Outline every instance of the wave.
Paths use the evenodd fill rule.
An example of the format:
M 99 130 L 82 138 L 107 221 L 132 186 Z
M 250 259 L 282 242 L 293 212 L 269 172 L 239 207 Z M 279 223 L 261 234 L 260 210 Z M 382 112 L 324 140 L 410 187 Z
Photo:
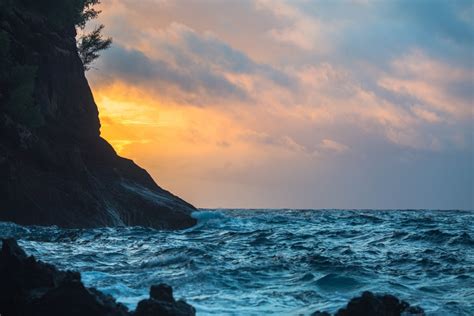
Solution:
M 201 210 L 192 214 L 199 224 L 182 231 L 162 231 L 140 227 L 127 227 L 67 230 L 56 227 L 24 227 L 9 223 L 0 223 L 0 237 L 15 237 L 26 250 L 63 269 L 71 269 L 80 271 L 87 286 L 92 286 L 114 295 L 131 309 L 148 293 L 141 292 L 152 284 L 166 281 L 172 285 L 177 297 L 184 297 L 198 309 L 198 314 L 224 315 L 236 310 L 251 314 L 308 314 L 318 309 L 333 312 L 341 306 L 341 302 L 365 290 L 392 294 L 426 308 L 428 315 L 468 315 L 474 308 L 474 285 L 474 258 L 470 253 L 474 252 L 474 212 L 459 213 L 427 211 L 281 210 Z
M 211 220 L 221 220 L 227 217 L 223 214 L 223 213 L 215 211 L 196 211 L 192 213 L 191 216 L 199 221 L 203 222 Z

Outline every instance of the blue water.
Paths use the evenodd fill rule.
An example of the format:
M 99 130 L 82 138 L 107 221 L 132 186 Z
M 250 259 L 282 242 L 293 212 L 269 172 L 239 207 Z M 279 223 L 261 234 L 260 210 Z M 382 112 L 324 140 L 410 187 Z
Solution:
M 317 310 L 335 311 L 346 304 L 348 299 L 366 290 L 393 294 L 413 304 L 422 306 L 431 315 L 474 315 L 474 212 L 452 211 L 388 211 L 312 210 L 204 210 L 193 214 L 199 220 L 197 226 L 183 231 L 170 232 L 138 227 L 68 230 L 56 228 L 23 227 L 8 223 L 0 223 L 0 237 L 19 237 L 19 243 L 30 253 L 63 269 L 80 270 L 85 283 L 112 295 L 132 309 L 139 300 L 148 296 L 148 289 L 151 284 L 165 282 L 173 286 L 176 297 L 183 297 L 197 308 L 198 315 L 215 314 L 261 315 L 265 314 L 306 315 Z

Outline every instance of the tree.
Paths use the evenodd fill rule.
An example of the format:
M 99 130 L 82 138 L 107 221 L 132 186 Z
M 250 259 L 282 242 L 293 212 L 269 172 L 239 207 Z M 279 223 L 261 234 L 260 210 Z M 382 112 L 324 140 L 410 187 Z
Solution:
M 101 33 L 104 28 L 103 24 L 98 25 L 90 33 L 80 36 L 77 41 L 77 44 L 79 55 L 83 63 L 84 70 L 88 70 L 91 69 L 91 64 L 100 56 L 99 52 L 108 48 L 109 48 L 112 43 L 112 39 L 110 37 L 104 38 Z M 100 0 L 82 0 L 83 4 L 77 22 L 74 24 L 81 29 L 84 29 L 88 21 L 97 17 L 101 11 L 94 8 L 95 5 L 100 4 Z
M 81 27 L 79 28 L 84 29 L 87 22 L 88 21 L 97 17 L 101 12 L 100 10 L 96 10 L 94 7 L 95 5 L 100 4 L 100 0 L 84 0 L 83 4 L 82 9 L 79 15 L 79 19 L 76 23 L 76 26 Z
M 8 22 L 10 16 L 16 16 L 18 10 L 29 12 L 34 16 L 44 17 L 49 26 L 53 31 L 70 36 L 74 27 L 84 29 L 88 21 L 97 17 L 101 12 L 93 7 L 101 2 L 98 0 L 0 0 L 0 112 L 7 113 L 13 120 L 31 128 L 36 128 L 44 125 L 44 117 L 37 99 L 35 96 L 38 66 L 35 62 L 24 57 L 24 53 L 17 53 L 23 49 L 22 43 L 13 37 L 13 33 L 8 31 L 11 27 Z M 83 62 L 85 71 L 89 69 L 92 62 L 99 57 L 99 52 L 111 46 L 111 39 L 102 37 L 101 32 L 105 26 L 99 25 L 90 33 L 79 37 L 76 41 L 79 54 Z
M 70 28 L 72 23 L 75 27 L 81 30 L 85 29 L 87 22 L 98 17 L 101 11 L 95 8 L 100 4 L 101 0 L 0 0 L 0 13 L 4 11 L 9 7 L 22 6 L 32 11 L 37 12 L 46 17 L 49 23 L 59 29 Z M 76 41 L 79 53 L 84 65 L 84 70 L 89 70 L 93 61 L 99 57 L 99 52 L 110 47 L 112 41 L 111 38 L 103 38 L 101 32 L 105 26 L 100 25 L 94 28 L 92 32 L 78 37 Z
M 79 55 L 83 63 L 84 70 L 89 70 L 93 61 L 99 57 L 99 52 L 106 49 L 110 47 L 112 40 L 111 38 L 104 38 L 101 33 L 104 27 L 102 24 L 94 28 L 94 29 L 91 33 L 81 36 L 78 41 L 78 49 Z

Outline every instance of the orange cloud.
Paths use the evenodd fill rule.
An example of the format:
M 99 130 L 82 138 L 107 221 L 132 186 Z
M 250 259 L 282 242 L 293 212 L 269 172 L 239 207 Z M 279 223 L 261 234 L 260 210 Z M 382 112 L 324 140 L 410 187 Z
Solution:
M 472 72 L 462 68 L 450 66 L 434 59 L 430 58 L 417 49 L 409 54 L 393 61 L 392 65 L 394 73 L 379 79 L 378 83 L 381 87 L 399 94 L 411 96 L 424 103 L 425 107 L 429 107 L 433 110 L 448 114 L 458 119 L 472 119 L 472 100 L 468 97 L 463 98 L 450 92 L 448 87 L 462 84 L 467 82 L 472 84 L 473 76 Z M 418 107 L 417 114 L 432 123 L 440 120 L 435 117 L 434 111 L 431 115 L 425 110 L 422 113 Z
M 285 192 L 305 181 L 309 174 L 326 174 L 326 180 L 335 178 L 328 170 L 338 172 L 358 158 L 361 165 L 368 162 L 362 157 L 383 155 L 384 150 L 391 153 L 386 159 L 409 152 L 441 153 L 443 149 L 470 147 L 464 129 L 455 125 L 472 121 L 472 101 L 455 89 L 472 81 L 472 70 L 430 57 L 425 50 L 402 47 L 404 53 L 376 54 L 381 60 L 371 60 L 375 47 L 354 47 L 354 54 L 365 60 L 352 59 L 352 50 L 342 51 L 338 41 L 355 34 L 346 25 L 359 26 L 358 14 L 367 9 L 376 10 L 377 3 L 357 4 L 353 16 L 333 22 L 289 2 L 247 1 L 218 2 L 212 1 L 152 1 L 104 0 L 102 17 L 116 44 L 104 54 L 97 64 L 98 71 L 92 70 L 88 74 L 100 112 L 103 135 L 121 155 L 137 160 L 165 187 L 200 206 L 206 206 L 206 201 L 239 201 L 257 201 L 259 194 L 266 195 L 267 202 L 276 198 L 268 187 L 278 187 L 279 193 Z

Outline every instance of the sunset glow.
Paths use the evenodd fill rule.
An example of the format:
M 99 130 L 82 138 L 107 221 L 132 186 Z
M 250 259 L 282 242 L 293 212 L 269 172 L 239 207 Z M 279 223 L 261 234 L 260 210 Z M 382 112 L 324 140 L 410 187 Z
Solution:
M 359 1 L 332 2 L 320 1 L 229 1 L 103 0 L 100 22 L 106 25 L 105 32 L 114 38 L 114 43 L 87 75 L 100 111 L 102 134 L 121 155 L 132 159 L 148 170 L 159 184 L 200 207 L 211 207 L 416 208 L 472 208 L 473 41 L 472 2 L 444 2 L 432 7 L 429 2 L 417 1 L 406 7 L 403 2 Z

